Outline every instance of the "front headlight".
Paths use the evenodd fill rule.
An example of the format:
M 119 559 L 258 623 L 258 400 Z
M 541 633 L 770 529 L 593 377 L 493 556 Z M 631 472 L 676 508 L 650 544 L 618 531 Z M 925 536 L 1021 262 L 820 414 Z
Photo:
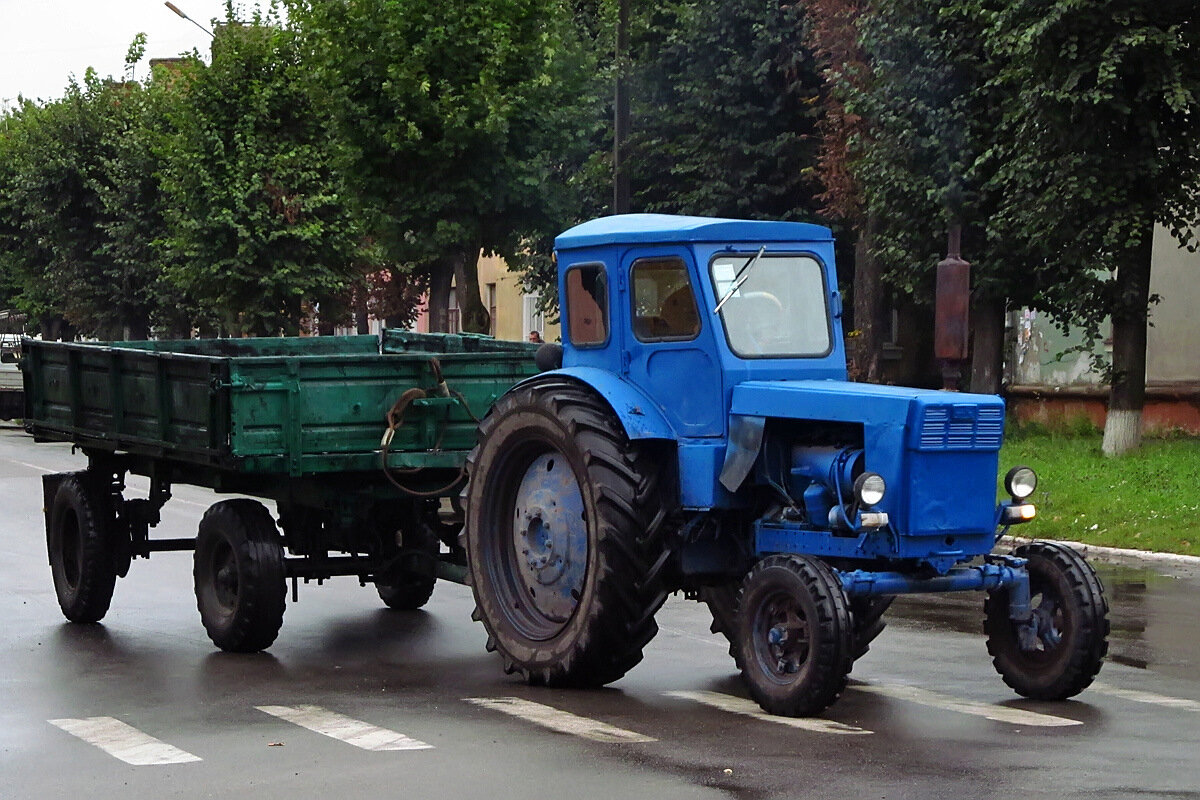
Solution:
M 1004 481 L 1006 491 L 1016 500 L 1022 500 L 1033 494 L 1037 485 L 1037 475 L 1031 468 L 1024 466 L 1016 466 L 1009 470 Z
M 855 481 L 853 490 L 855 498 L 861 506 L 870 507 L 875 505 L 882 501 L 886 491 L 886 483 L 881 475 L 871 472 L 864 472 Z

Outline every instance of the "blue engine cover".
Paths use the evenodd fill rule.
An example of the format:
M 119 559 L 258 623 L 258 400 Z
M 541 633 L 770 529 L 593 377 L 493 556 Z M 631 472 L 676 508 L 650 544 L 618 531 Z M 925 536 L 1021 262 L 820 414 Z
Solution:
M 887 536 L 886 552 L 879 552 L 883 539 L 874 536 L 870 555 L 950 562 L 989 552 L 994 543 L 998 462 L 1004 422 L 1004 402 L 996 396 L 933 391 L 836 381 L 748 381 L 734 387 L 731 413 L 772 418 L 858 424 L 863 428 L 864 469 L 882 474 L 889 489 L 878 509 L 888 512 L 894 536 Z M 838 550 L 853 556 L 852 539 Z

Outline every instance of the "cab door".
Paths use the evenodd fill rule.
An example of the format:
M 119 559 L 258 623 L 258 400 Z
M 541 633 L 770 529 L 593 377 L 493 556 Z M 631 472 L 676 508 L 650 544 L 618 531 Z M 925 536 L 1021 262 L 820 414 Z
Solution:
M 691 254 L 686 248 L 660 248 L 651 249 L 635 248 L 627 252 L 622 262 L 622 297 L 630 322 L 624 333 L 625 371 L 629 380 L 642 388 L 655 402 L 679 435 L 687 437 L 716 437 L 724 434 L 723 384 L 719 363 L 715 353 L 711 318 L 704 312 Z

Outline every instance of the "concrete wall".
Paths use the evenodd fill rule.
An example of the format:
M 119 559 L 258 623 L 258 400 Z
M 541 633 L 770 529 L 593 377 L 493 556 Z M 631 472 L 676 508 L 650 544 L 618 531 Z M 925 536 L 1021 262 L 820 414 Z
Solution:
M 1162 300 L 1151 308 L 1147 347 L 1147 386 L 1200 384 L 1200 255 L 1181 248 L 1166 229 L 1157 226 L 1154 236 L 1151 294 L 1158 294 Z M 1100 385 L 1100 376 L 1091 370 L 1088 353 L 1076 352 L 1061 356 L 1068 348 L 1084 340 L 1076 331 L 1066 336 L 1041 313 L 1023 311 L 1015 313 L 1009 321 L 1016 340 L 1008 371 L 1008 380 L 1012 385 L 1050 387 L 1080 387 Z M 1111 357 L 1111 340 L 1096 344 L 1095 353 Z

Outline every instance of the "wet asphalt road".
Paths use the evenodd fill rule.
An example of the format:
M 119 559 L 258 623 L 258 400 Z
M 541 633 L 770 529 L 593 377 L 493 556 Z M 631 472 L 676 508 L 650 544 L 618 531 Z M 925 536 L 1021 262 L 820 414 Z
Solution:
M 192 596 L 190 553 L 166 553 L 135 563 L 128 577 L 118 582 L 111 611 L 101 625 L 67 625 L 57 609 L 44 550 L 40 474 L 84 466 L 65 446 L 38 445 L 14 428 L 0 428 L 0 798 L 101 797 L 273 797 L 534 798 L 914 798 L 1200 798 L 1200 570 L 1183 566 L 1101 565 L 1113 612 L 1112 654 L 1095 687 L 1069 703 L 1051 704 L 1020 700 L 1005 687 L 988 662 L 980 627 L 981 599 L 977 594 L 902 600 L 889 615 L 890 627 L 855 666 L 850 691 L 822 717 L 841 725 L 803 728 L 720 708 L 745 697 L 722 639 L 709 634 L 705 608 L 674 597 L 658 616 L 661 630 L 638 667 L 608 690 L 582 692 L 531 689 L 502 674 L 497 658 L 484 652 L 484 629 L 470 620 L 470 590 L 443 582 L 424 611 L 401 613 L 384 610 L 373 591 L 348 578 L 302 588 L 270 653 L 242 656 L 217 652 L 204 636 Z M 62 727 L 105 717 L 190 759 L 180 763 L 134 766 Z M 192 536 L 212 493 L 178 485 L 156 537 Z M 310 712 L 341 714 L 370 734 L 333 739 L 259 709 L 281 707 Z M 510 714 L 523 708 L 501 698 L 519 698 L 575 715 L 567 733 Z M 427 745 L 420 749 L 363 749 L 381 729 Z

